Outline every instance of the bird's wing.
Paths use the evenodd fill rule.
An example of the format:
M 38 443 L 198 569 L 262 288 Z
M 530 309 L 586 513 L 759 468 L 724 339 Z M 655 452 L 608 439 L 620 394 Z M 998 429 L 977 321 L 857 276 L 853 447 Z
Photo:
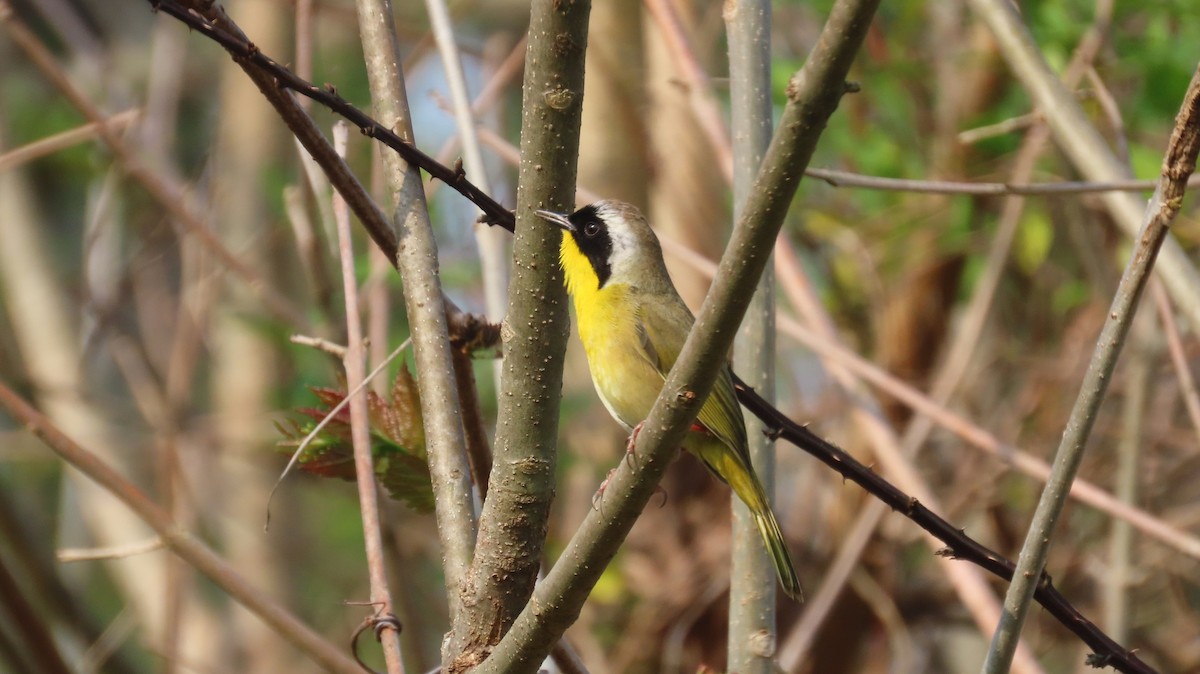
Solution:
M 680 299 L 676 302 L 660 302 L 652 309 L 639 312 L 638 327 L 642 354 L 664 379 L 681 352 L 686 337 L 694 322 L 692 315 Z M 725 444 L 734 449 L 749 466 L 745 425 L 728 366 L 722 366 L 712 392 L 699 413 L 698 420 Z

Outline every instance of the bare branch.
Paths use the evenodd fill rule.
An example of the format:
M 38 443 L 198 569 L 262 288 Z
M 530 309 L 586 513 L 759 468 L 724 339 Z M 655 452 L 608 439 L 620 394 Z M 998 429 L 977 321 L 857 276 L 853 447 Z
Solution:
M 870 176 L 832 169 L 810 168 L 805 171 L 806 176 L 819 179 L 835 187 L 856 188 L 884 191 L 894 191 L 916 193 L 985 196 L 1054 196 L 1111 192 L 1146 192 L 1154 190 L 1158 181 L 1133 179 L 1098 181 L 1067 181 L 1042 183 L 1008 182 L 1004 183 L 919 180 Z M 1200 178 L 1193 178 L 1198 184 Z
M 358 392 L 345 396 L 349 401 L 352 443 L 366 553 L 371 602 L 377 610 L 375 615 L 392 616 L 392 602 L 387 579 L 379 517 L 379 506 L 371 444 L 366 394 L 361 390 L 365 384 L 365 353 L 362 342 L 362 329 L 358 306 L 358 285 L 351 239 L 350 212 L 344 199 L 335 197 L 333 204 L 342 273 L 348 344 L 344 359 L 347 388 Z M 385 621 L 375 633 L 382 646 L 388 674 L 404 674 L 398 630 Z M 334 130 L 335 148 L 340 156 L 345 156 L 347 133 L 346 125 L 339 121 Z
M 384 155 L 384 169 L 395 209 L 393 223 L 397 244 L 394 261 L 404 281 L 403 292 L 412 333 L 419 390 L 445 575 L 448 602 L 452 619 L 460 610 L 461 587 L 475 546 L 475 523 L 463 432 L 447 324 L 446 306 L 441 286 L 436 242 L 432 231 L 419 169 L 390 152 Z M 357 0 L 359 25 L 374 109 L 390 128 L 411 139 L 412 131 L 390 0 Z
M 73 145 L 91 140 L 99 136 L 102 128 L 114 133 L 123 130 L 137 121 L 143 112 L 138 109 L 131 109 L 110 116 L 99 122 L 92 122 L 70 130 L 64 131 L 0 154 L 0 171 L 10 170 L 22 164 L 59 151 Z
M 771 136 L 773 111 L 770 94 L 770 58 L 771 2 L 745 0 L 725 5 L 724 15 L 728 37 L 731 82 L 732 172 L 735 222 L 742 214 Z M 745 674 L 772 674 L 775 668 L 776 630 L 776 574 L 770 556 L 760 541 L 758 527 L 751 512 L 736 495 L 731 495 L 733 519 L 727 671 Z M 773 268 L 767 264 L 736 340 L 733 365 L 773 402 L 775 383 L 775 288 Z M 764 432 L 760 419 L 747 419 L 748 446 L 753 468 L 767 493 L 768 507 L 774 507 L 775 444 Z
M 1154 262 L 1169 234 L 1169 227 L 1180 209 L 1188 178 L 1194 171 L 1200 147 L 1200 71 L 1198 67 L 1185 95 L 1164 160 L 1159 187 L 1147 206 L 1141 231 L 1136 239 L 1132 256 L 1120 282 L 1056 454 L 1050 477 L 1034 515 L 1017 563 L 1017 568 L 1005 599 L 1005 610 L 996 629 L 983 669 L 986 674 L 1002 674 L 1007 671 L 1018 642 L 1021 628 L 1035 592 L 1039 588 L 1054 529 L 1082 459 L 1085 445 Z
M 503 325 L 505 355 L 500 389 L 495 458 L 480 524 L 479 543 L 469 579 L 463 615 L 454 623 L 450 649 L 457 657 L 449 671 L 461 671 L 481 661 L 528 604 L 540 564 L 553 493 L 563 361 L 569 329 L 566 296 L 558 261 L 560 234 L 532 214 L 536 208 L 563 208 L 573 204 L 583 93 L 583 69 L 590 3 L 540 0 L 532 5 L 523 95 L 518 210 L 521 226 L 517 227 L 508 314 Z

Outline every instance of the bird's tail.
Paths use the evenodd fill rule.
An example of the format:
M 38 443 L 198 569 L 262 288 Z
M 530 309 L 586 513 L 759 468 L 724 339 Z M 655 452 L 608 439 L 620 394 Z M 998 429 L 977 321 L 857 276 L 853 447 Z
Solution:
M 803 592 L 783 535 L 763 488 L 755 475 L 748 470 L 744 478 L 731 481 L 731 485 L 738 496 L 751 512 L 768 551 L 771 557 L 784 592 L 795 601 L 803 601 Z
M 764 495 L 759 507 L 751 507 L 757 526 L 771 557 L 784 592 L 792 599 L 798 601 L 803 601 L 803 591 L 788 551 L 785 540 L 775 517 Z
M 715 474 L 728 484 L 751 512 L 775 567 L 784 592 L 793 600 L 802 601 L 803 593 L 782 533 L 763 488 L 750 466 L 741 460 L 738 454 L 723 444 L 705 437 L 684 445 L 699 457 Z

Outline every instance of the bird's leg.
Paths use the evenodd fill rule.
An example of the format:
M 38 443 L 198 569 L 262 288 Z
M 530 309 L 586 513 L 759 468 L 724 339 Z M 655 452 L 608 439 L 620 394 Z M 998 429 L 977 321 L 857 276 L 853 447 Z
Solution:
M 605 479 L 601 483 L 597 491 L 594 495 L 592 501 L 593 510 L 599 510 L 599 504 L 604 492 L 607 487 L 608 483 L 616 469 L 611 469 L 607 474 Z
M 633 429 L 626 444 L 626 461 L 630 461 L 632 459 L 636 459 L 636 440 L 645 422 L 643 421 L 637 424 Z

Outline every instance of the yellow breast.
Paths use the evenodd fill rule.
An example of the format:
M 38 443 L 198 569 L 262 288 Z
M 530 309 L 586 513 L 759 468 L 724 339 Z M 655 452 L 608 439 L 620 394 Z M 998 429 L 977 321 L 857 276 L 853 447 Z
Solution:
M 643 421 L 662 387 L 663 377 L 643 354 L 638 326 L 642 308 L 637 295 L 629 286 L 612 278 L 602 289 L 592 265 L 567 234 L 562 241 L 561 257 L 568 290 L 573 299 L 576 310 L 578 330 L 586 353 L 593 382 L 599 395 L 612 416 L 628 429 Z

